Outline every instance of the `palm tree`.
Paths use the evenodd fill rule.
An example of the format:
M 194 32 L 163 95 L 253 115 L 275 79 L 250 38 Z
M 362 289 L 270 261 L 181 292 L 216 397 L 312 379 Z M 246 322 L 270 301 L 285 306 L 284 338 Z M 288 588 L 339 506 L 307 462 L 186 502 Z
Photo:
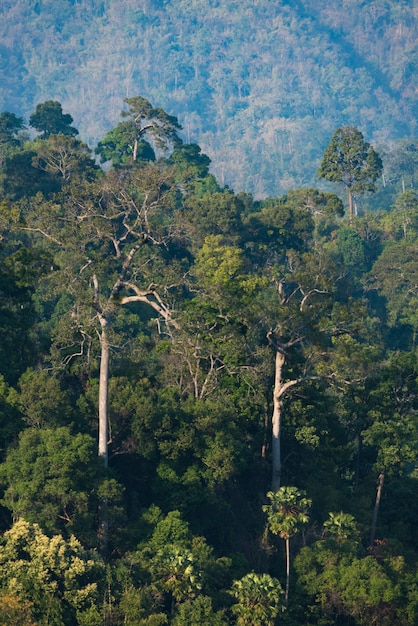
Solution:
M 288 486 L 283 486 L 277 492 L 268 491 L 267 496 L 270 500 L 272 504 L 263 506 L 263 511 L 267 513 L 268 517 L 268 528 L 273 534 L 278 535 L 285 540 L 286 550 L 286 584 L 285 599 L 288 604 L 290 573 L 290 538 L 297 534 L 309 521 L 308 511 L 311 505 L 311 500 L 305 497 L 305 493 L 300 491 L 296 487 Z
M 232 606 L 232 611 L 237 617 L 236 626 L 273 626 L 279 611 L 285 609 L 281 600 L 283 595 L 283 591 L 279 581 L 267 574 L 258 574 L 251 572 L 239 580 L 234 581 L 230 593 L 238 602 Z
M 338 513 L 330 512 L 328 520 L 323 523 L 327 534 L 335 539 L 339 543 L 349 540 L 355 540 L 358 535 L 355 518 L 351 515 L 341 511 Z

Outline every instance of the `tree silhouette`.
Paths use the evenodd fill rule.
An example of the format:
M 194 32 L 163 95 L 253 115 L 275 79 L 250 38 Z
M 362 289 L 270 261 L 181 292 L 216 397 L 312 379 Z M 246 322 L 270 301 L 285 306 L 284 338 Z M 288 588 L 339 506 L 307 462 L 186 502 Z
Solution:
M 73 119 L 70 114 L 63 114 L 62 109 L 62 105 L 57 101 L 50 101 L 38 104 L 34 113 L 30 116 L 29 125 L 42 133 L 41 138 L 47 138 L 53 134 L 60 134 L 73 137 L 78 135 L 78 130 L 71 126 Z

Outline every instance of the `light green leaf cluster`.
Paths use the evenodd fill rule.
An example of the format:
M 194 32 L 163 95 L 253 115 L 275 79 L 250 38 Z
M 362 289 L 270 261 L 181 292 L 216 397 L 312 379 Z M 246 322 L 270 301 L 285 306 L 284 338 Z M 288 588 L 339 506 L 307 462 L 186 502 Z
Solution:
M 99 582 L 104 573 L 104 564 L 96 552 L 85 549 L 74 536 L 66 542 L 61 535 L 55 535 L 51 538 L 45 535 L 37 524 L 31 524 L 22 519 L 15 523 L 11 529 L 5 533 L 1 541 L 0 556 L 0 583 L 1 587 L 34 604 L 36 611 L 41 614 L 45 611 L 45 607 L 54 606 L 61 616 L 56 625 L 65 623 L 64 613 L 68 611 L 74 615 L 88 610 L 91 615 L 91 610 L 99 600 Z
M 242 252 L 238 247 L 223 245 L 223 237 L 220 235 L 210 235 L 205 238 L 205 242 L 197 255 L 195 270 L 196 275 L 203 283 L 209 287 L 225 288 L 235 280 L 239 279 L 243 268 L 244 261 Z

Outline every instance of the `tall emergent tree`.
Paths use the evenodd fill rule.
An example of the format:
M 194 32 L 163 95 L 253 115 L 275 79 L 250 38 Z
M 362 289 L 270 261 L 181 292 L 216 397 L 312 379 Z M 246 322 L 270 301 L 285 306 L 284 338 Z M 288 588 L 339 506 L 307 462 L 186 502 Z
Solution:
M 99 454 L 106 467 L 108 462 L 108 393 L 109 363 L 111 348 L 110 329 L 120 307 L 135 302 L 146 303 L 168 323 L 171 315 L 156 292 L 155 274 L 150 275 L 152 250 L 167 244 L 172 236 L 172 213 L 176 206 L 177 190 L 172 167 L 162 163 L 137 166 L 125 172 L 113 169 L 96 181 L 83 180 L 73 184 L 64 201 L 58 199 L 57 203 L 39 202 L 29 206 L 25 215 L 25 230 L 49 245 L 56 261 L 55 278 L 51 279 L 58 293 L 67 292 L 73 307 L 68 310 L 68 328 L 72 328 L 73 338 L 78 334 L 81 347 L 95 335 L 100 339 L 99 422 Z M 138 96 L 127 100 L 141 133 L 151 132 L 157 145 L 165 147 L 167 141 L 176 139 L 177 122 L 160 109 L 153 109 L 148 101 Z M 72 159 L 85 161 L 86 153 L 75 150 Z M 141 121 L 146 116 L 157 119 L 144 126 Z M 58 167 L 56 160 L 52 160 L 47 167 Z M 71 360 L 71 355 L 67 354 L 65 358 Z
M 83 356 L 86 345 L 90 345 L 94 337 L 98 337 L 100 345 L 99 402 L 99 454 L 106 468 L 108 461 L 108 385 L 112 338 L 111 329 L 121 307 L 136 302 L 146 303 L 168 322 L 171 315 L 157 293 L 156 276 L 158 272 L 153 270 L 153 263 L 163 263 L 155 249 L 170 241 L 170 215 L 175 205 L 176 192 L 170 169 L 154 164 L 128 174 L 122 171 L 112 170 L 97 181 L 75 186 L 63 205 L 43 202 L 26 215 L 25 229 L 49 245 L 55 257 L 55 268 L 50 277 L 51 288 L 57 295 L 65 293 L 69 299 L 66 313 L 61 317 L 60 330 L 55 340 L 55 347 L 61 349 L 62 357 L 68 364 L 76 355 Z
M 110 160 L 114 166 L 123 165 L 134 163 L 138 160 L 149 161 L 155 160 L 155 153 L 153 147 L 149 141 L 144 138 L 147 134 L 155 148 L 164 151 L 170 146 L 176 146 L 182 143 L 177 133 L 181 128 L 176 117 L 171 116 L 159 107 L 154 108 L 149 101 L 140 96 L 125 98 L 124 102 L 129 106 L 128 110 L 121 111 L 121 116 L 127 119 L 110 131 L 106 135 L 96 148 L 96 154 L 100 155 L 102 163 Z
M 318 173 L 319 178 L 324 178 L 329 181 L 343 184 L 346 188 L 348 193 L 349 215 L 351 222 L 353 217 L 353 194 L 361 195 L 368 191 L 372 192 L 376 190 L 375 183 L 383 168 L 381 159 L 370 144 L 365 141 L 361 132 L 355 126 L 344 126 L 335 131 L 328 146 L 325 151 Z

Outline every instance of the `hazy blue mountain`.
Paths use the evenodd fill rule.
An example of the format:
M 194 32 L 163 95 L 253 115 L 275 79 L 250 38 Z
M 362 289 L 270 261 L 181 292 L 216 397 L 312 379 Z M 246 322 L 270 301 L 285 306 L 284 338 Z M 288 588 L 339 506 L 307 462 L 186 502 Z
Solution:
M 257 197 L 278 195 L 290 188 L 317 183 L 316 170 L 325 146 L 338 125 L 357 125 L 368 141 L 389 147 L 395 140 L 416 135 L 417 103 L 417 0 L 279 0 L 0 0 L 0 111 L 8 110 L 28 119 L 37 103 L 52 99 L 61 101 L 64 111 L 71 113 L 83 139 L 93 147 L 118 120 L 124 97 L 140 94 L 180 119 L 185 139 L 197 142 L 212 159 L 212 169 L 217 178 L 235 189 L 253 192 Z

